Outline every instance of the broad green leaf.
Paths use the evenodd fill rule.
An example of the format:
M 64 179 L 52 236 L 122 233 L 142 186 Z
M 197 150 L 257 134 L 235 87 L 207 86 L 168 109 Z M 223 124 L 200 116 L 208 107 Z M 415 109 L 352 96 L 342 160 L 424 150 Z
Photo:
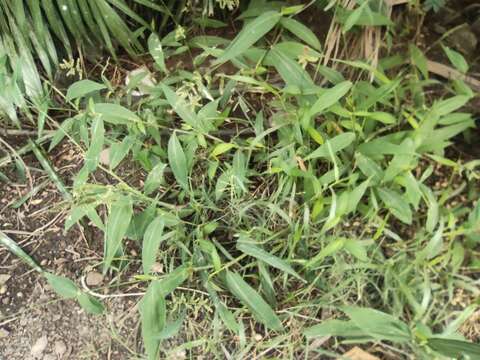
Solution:
M 237 242 L 237 249 L 248 255 L 253 257 L 266 263 L 273 267 L 274 267 L 299 279 L 303 280 L 288 263 L 282 259 L 267 252 L 256 245 L 245 242 Z
M 421 252 L 421 256 L 427 259 L 428 260 L 430 260 L 439 255 L 442 250 L 443 244 L 443 230 L 444 226 L 443 222 L 440 222 L 440 224 L 437 230 L 428 243 L 423 251 Z
M 314 116 L 324 111 L 339 101 L 343 97 L 348 93 L 353 84 L 349 81 L 345 81 L 338 84 L 331 88 L 327 89 L 320 94 L 316 102 L 315 102 L 310 110 L 310 116 Z
M 153 58 L 156 64 L 160 70 L 166 73 L 167 69 L 165 63 L 164 54 L 161 42 L 157 34 L 153 33 L 149 36 L 148 41 L 148 47 L 149 51 Z
M 129 152 L 133 145 L 135 140 L 132 136 L 126 136 L 120 143 L 116 142 L 112 144 L 109 150 L 109 165 L 111 169 L 116 168 Z
M 44 275 L 50 285 L 54 290 L 58 294 L 62 297 L 67 299 L 76 298 L 80 292 L 80 291 L 74 282 L 71 280 L 62 276 L 58 276 L 50 273 L 45 273 Z
M 359 260 L 364 262 L 368 262 L 369 260 L 365 247 L 360 240 L 354 239 L 347 239 L 344 244 L 344 249 L 353 256 Z
M 320 158 L 331 158 L 330 153 L 331 152 L 334 154 L 342 150 L 350 145 L 355 139 L 355 133 L 351 132 L 347 132 L 336 136 L 336 137 L 326 140 L 324 144 L 319 147 L 305 158 L 305 160 Z
M 266 60 L 271 62 L 290 90 L 288 92 L 300 93 L 309 89 L 315 89 L 315 85 L 307 72 L 300 66 L 298 62 L 286 55 L 278 46 L 274 46 L 267 55 Z
M 164 240 L 163 234 L 164 226 L 164 221 L 162 216 L 158 216 L 149 224 L 145 231 L 143 239 L 142 250 L 142 262 L 143 270 L 144 274 L 148 274 L 155 261 L 159 247 L 160 243 Z
M 354 10 L 348 13 L 347 17 L 344 21 L 343 29 L 343 33 L 347 32 L 354 26 L 358 23 L 361 17 L 364 10 L 368 5 L 368 1 L 365 1 L 358 7 Z M 345 12 L 346 14 L 346 9 Z
M 437 102 L 433 105 L 432 109 L 437 116 L 443 116 L 451 113 L 455 111 L 466 104 L 470 100 L 470 96 L 464 95 L 457 95 L 447 99 Z
M 127 231 L 133 214 L 133 208 L 132 201 L 129 197 L 122 196 L 114 201 L 110 208 L 110 211 L 106 222 L 104 263 L 103 270 L 104 275 L 110 267 L 111 264 L 118 251 L 121 249 L 122 241 Z
M 345 321 L 333 319 L 331 320 L 326 320 L 321 323 L 308 328 L 304 331 L 304 335 L 308 338 L 314 337 L 337 336 L 348 338 L 363 338 L 367 337 L 370 338 L 370 336 L 368 335 L 358 327 L 351 321 Z
M 158 353 L 160 341 L 157 337 L 165 327 L 166 319 L 166 306 L 162 288 L 161 282 L 156 280 L 157 281 L 152 281 L 141 301 L 139 306 L 141 321 L 142 335 L 144 347 L 147 355 L 148 360 L 156 360 Z
M 379 112 L 358 112 L 352 113 L 356 116 L 361 116 L 378 121 L 384 124 L 394 124 L 398 121 L 397 120 L 394 115 L 391 114 L 386 112 L 381 112 L 377 111 Z
M 103 119 L 104 120 L 115 125 L 126 125 L 134 123 L 140 123 L 141 119 L 137 115 L 131 111 L 120 105 L 111 103 L 96 103 L 94 106 L 94 110 L 96 114 L 101 114 Z
M 349 317 L 353 323 L 365 333 L 379 340 L 389 340 L 395 342 L 407 342 L 411 340 L 411 336 L 409 328 L 405 323 L 386 313 L 370 308 L 364 308 L 353 306 L 346 306 L 341 308 Z
M 178 97 L 176 93 L 168 86 L 164 84 L 161 84 L 161 87 L 167 100 L 174 110 L 186 124 L 190 125 L 193 128 L 198 128 L 202 129 L 202 125 L 199 121 L 196 114 L 192 111 L 188 104 L 182 98 Z
M 216 157 L 236 147 L 236 144 L 230 143 L 219 143 L 221 144 L 217 144 L 209 156 Z
M 83 309 L 92 314 L 99 314 L 103 313 L 104 309 L 104 307 L 102 303 L 95 298 L 85 293 L 82 292 L 77 295 L 77 300 Z
M 427 63 L 428 63 L 427 59 L 423 53 L 418 47 L 413 44 L 410 44 L 409 47 L 410 55 L 412 63 L 416 66 L 425 79 L 429 79 L 429 75 Z
M 346 214 L 356 211 L 358 205 L 365 192 L 369 185 L 370 181 L 371 180 L 367 179 L 359 185 L 355 187 L 352 191 L 349 192 L 347 205 Z
M 282 18 L 280 22 L 282 26 L 307 44 L 313 48 L 317 50 L 321 50 L 321 46 L 319 41 L 316 35 L 306 26 L 302 23 L 292 18 Z
M 447 56 L 449 60 L 455 68 L 464 74 L 468 72 L 469 66 L 467 62 L 463 56 L 458 52 L 448 47 L 442 45 L 443 49 Z
M 244 281 L 240 275 L 227 270 L 225 277 L 226 283 L 229 289 L 242 303 L 248 307 L 256 319 L 270 329 L 277 331 L 284 330 L 280 320 L 272 309 L 258 293 Z
M 480 345 L 466 341 L 450 339 L 442 338 L 429 338 L 427 341 L 427 345 L 433 350 L 445 356 L 452 357 L 450 358 L 460 359 L 467 356 L 471 359 L 480 359 Z
M 81 98 L 93 92 L 102 90 L 108 88 L 103 84 L 102 84 L 86 79 L 85 80 L 81 80 L 74 83 L 68 88 L 66 96 L 66 100 L 69 101 L 79 98 Z
M 310 268 L 315 266 L 319 264 L 325 258 L 334 254 L 343 248 L 345 244 L 346 239 L 342 238 L 335 240 L 326 246 L 316 255 L 305 264 L 305 268 Z
M 97 167 L 99 162 L 100 157 L 100 153 L 103 147 L 105 133 L 103 120 L 101 116 L 96 116 L 93 121 L 91 133 L 91 140 L 90 145 L 85 156 L 85 166 L 88 170 L 90 172 L 94 171 Z
M 167 165 L 163 163 L 160 162 L 151 170 L 146 179 L 144 185 L 144 191 L 145 195 L 149 195 L 159 188 L 159 186 L 163 183 L 164 179 L 164 171 Z
M 356 153 L 355 156 L 357 165 L 360 170 L 366 177 L 370 178 L 372 183 L 375 184 L 379 183 L 383 177 L 383 172 L 381 167 L 374 161 L 361 153 Z
M 237 36 L 232 41 L 222 54 L 213 64 L 217 65 L 233 59 L 246 51 L 259 40 L 275 26 L 281 18 L 281 14 L 275 11 L 268 11 L 257 17 L 252 21 L 247 23 Z
M 354 10 L 351 10 L 340 7 L 338 8 L 336 16 L 336 21 L 344 25 L 344 32 L 348 31 L 354 26 L 389 26 L 394 24 L 389 17 L 380 12 L 373 11 L 369 5 L 369 1 L 364 1 L 361 6 Z
M 175 133 L 175 131 L 171 136 L 168 143 L 168 158 L 170 166 L 175 177 L 178 183 L 183 189 L 187 191 L 189 190 L 188 177 L 187 160 L 183 149 Z
M 175 290 L 179 286 L 189 277 L 191 270 L 190 266 L 188 265 L 182 265 L 178 267 L 163 278 L 159 281 L 159 285 L 162 296 L 165 297 Z
M 390 210 L 391 213 L 401 221 L 407 224 L 412 224 L 412 212 L 408 203 L 400 194 L 392 190 L 385 188 L 378 188 L 378 193 L 386 208 Z
M 165 325 L 163 330 L 158 334 L 155 337 L 160 340 L 165 340 L 171 338 L 177 334 L 180 330 L 182 326 L 183 322 L 185 318 L 185 314 L 181 315 L 175 322 L 169 323 Z

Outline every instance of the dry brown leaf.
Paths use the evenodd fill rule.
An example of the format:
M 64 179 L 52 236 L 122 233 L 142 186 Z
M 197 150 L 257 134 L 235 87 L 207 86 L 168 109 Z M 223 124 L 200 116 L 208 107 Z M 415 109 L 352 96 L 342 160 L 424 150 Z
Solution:
M 450 80 L 459 79 L 463 80 L 467 84 L 477 91 L 480 91 L 480 81 L 470 76 L 463 74 L 457 70 L 449 66 L 433 61 L 428 60 L 427 65 L 428 71 L 435 74 Z
M 380 360 L 379 358 L 375 356 L 370 354 L 358 347 L 354 347 L 342 356 L 342 358 L 338 358 L 337 360 L 347 360 L 345 359 L 354 360 Z

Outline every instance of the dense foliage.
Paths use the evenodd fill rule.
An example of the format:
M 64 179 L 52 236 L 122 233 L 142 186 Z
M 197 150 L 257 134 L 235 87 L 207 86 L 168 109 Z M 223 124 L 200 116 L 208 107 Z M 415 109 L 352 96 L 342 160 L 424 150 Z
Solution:
M 221 2 L 217 5 L 234 12 L 240 27 L 231 40 L 223 34 L 228 23 L 207 17 L 214 5 L 207 3 L 182 25 L 163 3 L 137 0 L 130 6 L 122 0 L 71 1 L 36 1 L 0 2 L 1 35 L 0 106 L 7 115 L 3 121 L 22 127 L 34 123 L 38 130 L 37 144 L 30 142 L 35 154 L 62 193 L 71 212 L 64 225 L 67 230 L 78 222 L 99 228 L 104 234 L 103 273 L 121 277 L 126 273 L 147 288 L 139 304 L 144 349 L 149 360 L 169 351 L 159 344 L 176 335 L 191 342 L 194 353 L 223 357 L 222 343 L 240 358 L 254 349 L 266 355 L 303 356 L 333 355 L 343 343 L 377 343 L 397 355 L 418 358 L 479 356 L 479 347 L 465 341 L 458 329 L 476 310 L 478 291 L 475 279 L 465 275 L 479 266 L 476 248 L 479 238 L 480 204 L 478 200 L 479 160 L 472 157 L 459 161 L 451 146 L 454 142 L 467 142 L 475 125 L 472 115 L 462 110 L 476 94 L 460 79 L 444 84 L 430 77 L 422 50 L 412 44 L 408 52 L 384 55 L 376 66 L 360 59 L 325 59 L 324 46 L 310 26 L 301 20 L 306 11 L 325 11 L 341 26 L 342 32 L 361 36 L 362 28 L 383 27 L 391 38 L 396 30 L 384 1 L 361 1 L 352 9 L 342 8 L 342 1 L 316 2 L 300 5 L 253 0 L 239 8 L 236 2 Z M 104 69 L 101 76 L 89 75 L 82 56 L 100 43 L 116 58 L 124 51 L 139 64 L 121 83 L 110 81 L 107 60 L 98 58 Z M 38 145 L 47 143 L 50 152 L 63 140 L 72 143 L 85 159 L 74 180 L 65 182 L 57 176 Z M 212 312 L 202 316 L 211 318 L 215 339 L 192 338 L 182 328 L 195 304 L 195 290 L 207 297 Z M 67 298 L 75 298 L 88 311 L 103 312 L 102 304 L 69 280 L 45 273 L 55 290 Z M 75 75 L 64 90 L 56 88 L 54 71 L 65 57 L 64 71 Z M 460 53 L 444 47 L 452 65 L 464 74 L 469 67 Z M 160 34 L 161 15 L 148 24 L 144 19 L 145 5 L 168 17 Z M 452 305 L 459 289 L 470 294 L 469 305 L 461 308 Z M 126 252 L 125 239 L 135 241 L 142 251 L 138 259 Z M 263 343 L 248 340 L 248 323 L 266 339 Z M 125 167 L 134 167 L 142 186 L 126 177 Z M 309 348 L 312 338 L 331 337 L 327 345 Z M 68 116 L 59 123 L 50 110 L 60 108 Z M 426 96 L 425 88 L 436 87 L 437 97 Z M 59 128 L 53 133 L 43 134 L 46 126 Z M 97 173 L 104 173 L 108 181 L 97 181 Z M 161 262 L 164 275 L 155 268 Z M 14 247 L 6 236 L 2 242 Z M 132 267 L 140 272 L 132 276 Z

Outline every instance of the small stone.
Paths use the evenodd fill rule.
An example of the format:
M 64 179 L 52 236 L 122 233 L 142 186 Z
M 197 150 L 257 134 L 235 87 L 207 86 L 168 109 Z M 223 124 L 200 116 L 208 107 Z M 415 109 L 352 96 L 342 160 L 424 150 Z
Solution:
M 17 295 L 18 298 L 23 298 L 23 293 L 22 292 L 18 292 Z
M 43 259 L 40 263 L 41 266 L 43 266 L 47 265 L 48 260 L 47 259 Z
M 7 297 L 2 299 L 2 303 L 5 305 L 8 305 L 10 302 L 10 298 Z
M 152 266 L 151 270 L 153 271 L 151 272 L 159 273 L 163 273 L 163 265 L 157 262 L 155 262 Z
M 34 358 L 38 358 L 42 355 L 46 348 L 48 344 L 48 339 L 46 335 L 44 335 L 38 339 L 32 347 L 31 350 L 31 354 Z
M 1 287 L 0 285 L 0 295 L 4 295 L 7 291 L 7 287 L 6 285 L 2 285 Z
M 5 274 L 0 274 L 0 285 L 3 285 L 10 279 L 11 275 Z
M 105 148 L 107 149 L 102 150 L 99 155 L 99 160 L 101 164 L 106 165 L 110 165 L 110 148 Z
M 103 275 L 97 272 L 89 272 L 86 277 L 86 281 L 87 285 L 92 286 L 96 286 L 100 285 L 103 281 Z
M 62 357 L 62 355 L 64 355 L 67 350 L 66 344 L 61 340 L 57 340 L 55 343 L 55 345 L 54 349 L 55 353 L 58 357 Z
M 261 341 L 263 337 L 262 336 L 261 334 L 256 333 L 254 336 L 255 341 Z
M 0 339 L 8 337 L 10 333 L 9 332 L 8 330 L 1 328 L 0 329 Z

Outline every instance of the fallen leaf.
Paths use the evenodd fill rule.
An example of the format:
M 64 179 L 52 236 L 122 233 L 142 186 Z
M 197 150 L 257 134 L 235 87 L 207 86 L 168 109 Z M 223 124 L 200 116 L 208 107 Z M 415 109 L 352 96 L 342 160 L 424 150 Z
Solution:
M 97 272 L 89 272 L 86 277 L 86 281 L 87 285 L 92 286 L 96 286 L 100 285 L 103 281 L 103 275 Z

